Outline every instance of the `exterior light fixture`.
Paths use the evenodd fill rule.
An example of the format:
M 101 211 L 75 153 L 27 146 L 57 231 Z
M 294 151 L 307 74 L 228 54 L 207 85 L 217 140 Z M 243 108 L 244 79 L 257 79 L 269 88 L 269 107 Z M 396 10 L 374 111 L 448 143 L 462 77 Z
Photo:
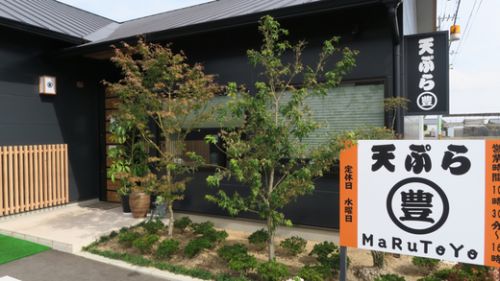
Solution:
M 452 25 L 450 28 L 450 41 L 455 41 L 460 40 L 461 36 L 460 25 Z
M 39 94 L 42 95 L 56 95 L 56 78 L 52 76 L 41 76 L 39 80 Z

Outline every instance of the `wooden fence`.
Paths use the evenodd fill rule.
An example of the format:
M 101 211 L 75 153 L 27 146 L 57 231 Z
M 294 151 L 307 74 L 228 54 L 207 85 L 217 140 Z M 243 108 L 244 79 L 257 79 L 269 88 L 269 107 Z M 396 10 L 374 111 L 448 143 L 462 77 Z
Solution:
M 15 146 L 8 146 L 0 147 L 0 216 L 8 215 L 68 203 L 69 199 L 68 190 L 68 156 L 66 143 L 57 145 Z

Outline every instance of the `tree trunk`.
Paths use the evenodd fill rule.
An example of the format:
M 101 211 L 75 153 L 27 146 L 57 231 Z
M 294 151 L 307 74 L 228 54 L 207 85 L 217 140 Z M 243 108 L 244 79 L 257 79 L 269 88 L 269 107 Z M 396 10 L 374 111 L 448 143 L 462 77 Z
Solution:
M 371 251 L 372 258 L 373 262 L 373 266 L 378 268 L 382 268 L 384 267 L 385 259 L 385 255 L 383 252 L 375 251 Z
M 170 201 L 166 204 L 168 204 L 169 220 L 168 227 L 168 236 L 171 237 L 173 236 L 174 222 L 173 201 Z
M 392 122 L 391 129 L 392 130 L 396 131 L 395 126 L 397 114 L 397 110 L 394 110 L 393 114 L 393 118 Z
M 267 225 L 269 237 L 268 244 L 268 257 L 269 261 L 271 261 L 275 259 L 275 247 L 274 242 L 275 236 L 275 232 L 273 228 L 273 222 L 271 217 L 268 217 L 267 220 Z
M 273 190 L 275 169 L 273 169 L 275 168 L 271 169 L 268 186 L 267 200 L 268 200 L 267 204 L 268 209 L 267 226 L 269 236 L 268 247 L 268 257 L 269 261 L 271 261 L 275 259 L 275 247 L 274 245 L 275 227 L 272 215 L 271 204 L 270 202 L 271 200 Z

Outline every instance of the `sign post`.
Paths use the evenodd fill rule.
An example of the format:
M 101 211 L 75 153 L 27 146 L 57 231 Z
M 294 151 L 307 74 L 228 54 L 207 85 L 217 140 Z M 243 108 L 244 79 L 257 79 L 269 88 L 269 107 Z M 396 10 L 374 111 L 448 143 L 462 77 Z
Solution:
M 347 248 L 342 246 L 340 248 L 340 262 L 339 264 L 340 268 L 339 281 L 346 281 L 347 279 Z
M 361 141 L 345 150 L 341 153 L 340 180 L 340 246 L 349 247 L 473 264 L 492 266 L 500 266 L 500 140 L 438 140 L 418 141 L 396 140 Z

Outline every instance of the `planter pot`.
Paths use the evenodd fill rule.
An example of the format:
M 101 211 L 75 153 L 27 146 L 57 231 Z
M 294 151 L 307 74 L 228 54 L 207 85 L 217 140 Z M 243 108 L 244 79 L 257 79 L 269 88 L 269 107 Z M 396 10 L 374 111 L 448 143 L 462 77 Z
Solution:
M 151 194 L 150 197 L 150 209 L 153 210 L 156 208 L 155 202 L 156 202 L 157 195 L 155 194 Z
M 162 219 L 166 217 L 166 207 L 167 207 L 165 203 L 157 205 L 155 205 L 155 212 L 158 217 L 158 218 Z
M 121 197 L 122 209 L 123 213 L 131 213 L 131 210 L 129 202 L 129 196 L 128 194 L 126 195 L 122 195 Z
M 149 210 L 150 204 L 150 195 L 143 192 L 132 192 L 130 195 L 129 201 L 132 214 L 134 218 L 145 218 Z

